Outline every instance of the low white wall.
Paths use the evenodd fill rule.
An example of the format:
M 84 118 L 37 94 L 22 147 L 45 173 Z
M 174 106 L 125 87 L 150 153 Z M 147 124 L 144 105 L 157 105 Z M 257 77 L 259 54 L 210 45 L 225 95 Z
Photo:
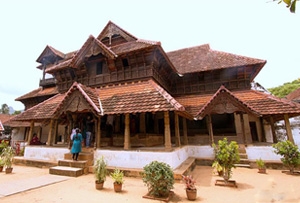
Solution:
M 66 148 L 60 148 L 41 146 L 27 146 L 25 147 L 24 158 L 27 159 L 32 159 L 43 160 L 47 161 L 56 162 L 59 160 L 64 159 L 64 154 L 70 152 L 70 150 Z
M 276 154 L 275 155 L 274 148 L 271 146 L 249 146 L 247 147 L 246 148 L 246 153 L 247 151 L 248 159 L 251 161 L 255 161 L 256 159 L 260 159 L 260 158 L 266 161 L 280 161 L 281 156 Z
M 208 146 L 185 146 L 177 150 L 170 152 L 153 152 L 131 151 L 120 151 L 100 150 L 100 149 L 95 152 L 95 160 L 103 156 L 107 162 L 107 165 L 111 167 L 133 168 L 142 169 L 146 165 L 153 161 L 157 161 L 162 162 L 169 164 L 172 169 L 176 168 L 184 161 L 189 157 L 202 158 L 213 158 L 213 151 L 212 147 Z

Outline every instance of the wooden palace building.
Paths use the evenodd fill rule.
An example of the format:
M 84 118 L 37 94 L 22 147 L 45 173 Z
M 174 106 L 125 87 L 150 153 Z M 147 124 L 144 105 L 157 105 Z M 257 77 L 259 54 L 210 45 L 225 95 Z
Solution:
M 128 151 L 141 150 L 171 152 L 178 148 L 186 146 L 209 146 L 214 142 L 225 137 L 247 146 L 257 143 L 271 143 L 276 142 L 274 123 L 282 119 L 286 123 L 288 139 L 293 140 L 289 124 L 289 118 L 300 115 L 300 105 L 291 101 L 277 98 L 269 94 L 253 89 L 252 84 L 254 80 L 266 63 L 266 60 L 257 59 L 219 51 L 212 50 L 208 44 L 167 52 L 162 48 L 161 43 L 137 38 L 112 22 L 108 23 L 97 37 L 90 35 L 83 45 L 78 50 L 68 53 L 63 53 L 47 45 L 36 61 L 41 64 L 36 68 L 41 70 L 43 77 L 40 81 L 38 88 L 16 99 L 25 105 L 25 111 L 13 118 L 13 121 L 29 122 L 30 126 L 18 131 L 28 144 L 35 132 L 46 145 L 42 148 L 67 148 L 71 131 L 75 127 L 79 127 L 84 135 L 88 125 L 92 126 L 92 141 L 94 149 L 100 151 L 111 150 Z

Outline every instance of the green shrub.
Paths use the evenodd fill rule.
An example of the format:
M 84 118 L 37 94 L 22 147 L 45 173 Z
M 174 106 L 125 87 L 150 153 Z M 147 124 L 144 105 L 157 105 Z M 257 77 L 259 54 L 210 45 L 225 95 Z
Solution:
M 286 141 L 282 141 L 272 145 L 275 150 L 275 153 L 282 156 L 281 160 L 284 165 L 288 167 L 290 172 L 293 173 L 294 173 L 295 168 L 300 165 L 300 153 L 298 147 L 298 146 L 287 140 Z
M 239 147 L 237 143 L 238 142 L 232 141 L 228 144 L 227 138 L 222 139 L 224 140 L 219 140 L 218 142 L 218 146 L 214 144 L 213 145 L 214 150 L 215 154 L 215 158 L 214 162 L 216 162 L 222 167 L 223 171 L 223 177 L 225 181 L 227 181 L 231 178 L 232 174 L 232 168 L 235 167 L 235 164 L 239 163 L 240 160 L 238 148 L 240 148 Z
M 169 195 L 170 190 L 174 188 L 173 186 L 175 181 L 174 180 L 174 176 L 173 172 L 171 168 L 168 164 L 161 162 L 156 161 L 152 161 L 152 162 L 144 167 L 142 173 L 143 177 L 142 179 L 145 184 L 148 188 L 149 194 L 158 197 L 165 197 Z

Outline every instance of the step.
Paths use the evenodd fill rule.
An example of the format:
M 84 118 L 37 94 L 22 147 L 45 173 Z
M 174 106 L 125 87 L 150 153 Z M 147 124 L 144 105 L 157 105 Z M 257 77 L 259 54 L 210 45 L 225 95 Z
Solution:
M 80 168 L 84 169 L 84 174 L 88 174 L 89 172 L 89 168 L 88 161 L 81 161 L 65 160 L 59 160 L 58 162 L 58 166 L 65 166 L 69 167 Z
M 182 175 L 188 175 L 194 168 L 196 164 L 195 161 L 196 159 L 192 157 L 187 158 L 179 167 L 177 167 L 174 171 L 174 176 L 175 180 L 182 180 Z
M 87 165 L 90 166 L 92 166 L 94 163 L 94 155 L 93 153 L 85 152 L 81 152 L 80 154 L 79 152 L 78 161 L 87 161 Z M 72 162 L 72 155 L 71 153 L 67 153 L 65 154 L 64 155 L 64 160 L 71 160 Z
M 234 163 L 235 167 L 247 168 L 251 168 L 250 164 L 244 164 L 238 163 L 240 164 L 235 164 Z
M 246 153 L 239 153 L 240 159 L 248 159 L 248 157 Z
M 81 168 L 70 167 L 64 166 L 53 166 L 55 167 L 50 167 L 49 169 L 49 173 L 53 175 L 58 175 L 65 176 L 76 177 L 80 176 L 84 174 L 84 170 Z

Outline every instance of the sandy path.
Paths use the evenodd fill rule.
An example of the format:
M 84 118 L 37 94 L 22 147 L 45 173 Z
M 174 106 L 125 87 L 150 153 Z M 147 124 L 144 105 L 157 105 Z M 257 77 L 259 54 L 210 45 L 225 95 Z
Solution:
M 232 179 L 237 182 L 237 188 L 219 186 L 215 186 L 215 180 L 221 178 L 213 174 L 212 167 L 206 166 L 197 166 L 192 173 L 197 181 L 198 197 L 195 202 L 211 203 L 228 202 L 234 203 L 273 202 L 300 202 L 300 194 L 299 190 L 300 176 L 293 176 L 282 173 L 281 170 L 268 170 L 266 174 L 258 174 L 256 169 L 252 169 L 240 168 L 234 169 Z M 76 178 L 70 178 L 64 181 L 35 189 L 0 198 L 0 203 L 47 202 L 55 203 L 64 202 L 87 202 L 91 203 L 95 202 L 127 202 L 134 203 L 161 202 L 163 201 L 146 199 L 141 197 L 147 193 L 147 189 L 140 178 L 135 178 L 125 177 L 125 181 L 123 187 L 122 193 L 114 193 L 111 177 L 108 177 L 103 190 L 99 191 L 95 189 L 94 182 L 94 178 L 93 173 Z M 48 169 L 42 169 L 33 167 L 15 166 L 13 174 L 0 173 L 0 184 L 7 184 L 14 183 L 18 180 L 40 176 L 48 174 Z M 175 183 L 174 188 L 174 196 L 170 202 L 189 202 L 186 197 L 183 183 Z

